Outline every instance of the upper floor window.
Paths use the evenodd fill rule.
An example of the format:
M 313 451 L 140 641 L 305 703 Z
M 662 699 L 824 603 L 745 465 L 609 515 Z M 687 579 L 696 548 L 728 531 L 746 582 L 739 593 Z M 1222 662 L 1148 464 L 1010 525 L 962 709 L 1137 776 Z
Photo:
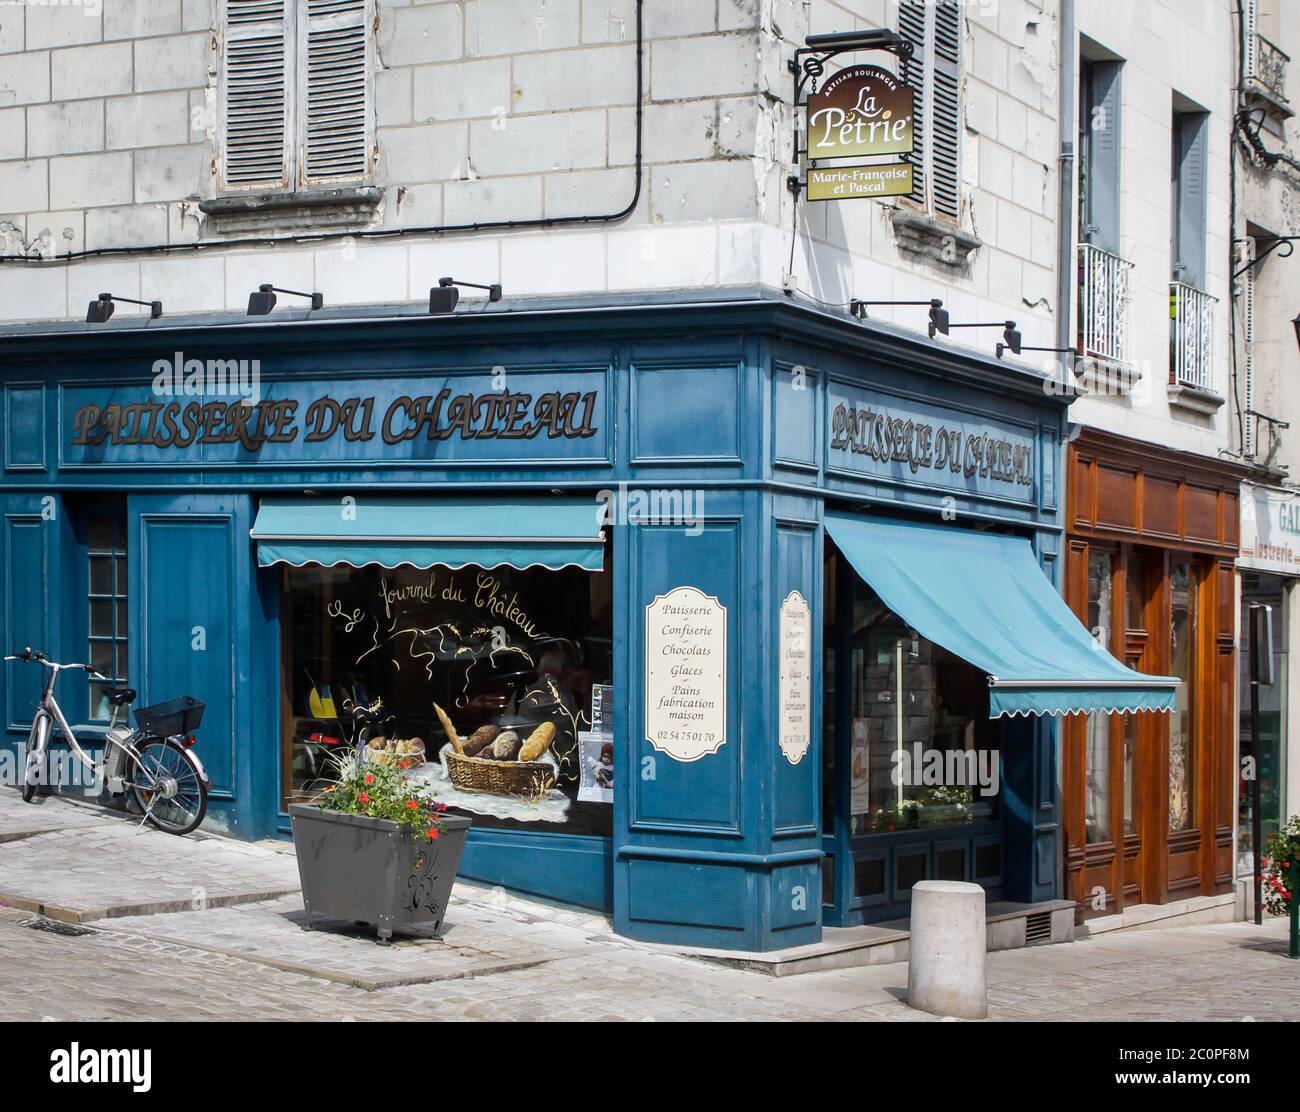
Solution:
M 221 183 L 224 190 L 290 191 L 308 187 L 364 181 L 373 167 L 373 89 L 371 57 L 372 0 L 224 0 L 222 7 L 222 46 L 220 88 Z
M 1173 280 L 1203 290 L 1205 286 L 1205 245 L 1207 188 L 1206 173 L 1206 150 L 1207 114 L 1201 111 L 1175 111 L 1172 118 L 1171 185 L 1171 263 Z
M 913 44 L 914 54 L 902 67 L 902 79 L 916 90 L 918 109 L 914 122 L 914 190 L 910 198 L 932 214 L 954 221 L 960 221 L 961 143 L 961 58 L 962 36 L 961 8 L 955 0 L 900 0 L 897 30 Z
M 1118 252 L 1120 233 L 1120 87 L 1121 63 L 1113 61 L 1085 61 L 1080 66 L 1079 137 L 1078 150 L 1079 182 L 1079 233 L 1082 241 L 1112 252 Z

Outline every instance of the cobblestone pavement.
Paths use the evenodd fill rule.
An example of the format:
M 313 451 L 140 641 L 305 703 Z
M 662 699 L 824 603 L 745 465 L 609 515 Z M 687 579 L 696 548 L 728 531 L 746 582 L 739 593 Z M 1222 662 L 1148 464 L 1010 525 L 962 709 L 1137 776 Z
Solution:
M 91 918 L 78 925 L 60 924 L 15 907 L 0 907 L 0 1018 L 8 1020 L 118 1019 L 549 1020 L 933 1020 L 905 1006 L 905 963 L 774 978 L 648 947 L 614 936 L 604 918 L 459 884 L 441 936 L 409 938 L 378 948 L 367 932 L 349 928 L 304 933 L 297 895 L 252 899 L 266 879 L 296 879 L 295 862 L 285 847 L 150 835 L 111 819 L 72 831 L 51 811 L 40 816 L 39 832 L 0 844 L 0 891 L 39 884 L 68 898 L 78 877 L 96 892 L 86 907 L 109 896 L 121 908 L 215 871 L 236 905 Z M 1275 919 L 1260 929 L 1244 923 L 1115 932 L 1069 944 L 995 952 L 988 957 L 992 1020 L 1300 1020 L 1300 963 L 1285 958 L 1285 924 Z M 16 830 L 11 794 L 0 792 L 0 829 Z M 23 846 L 40 854 L 41 870 L 19 865 Z M 158 877 L 162 858 L 178 875 Z

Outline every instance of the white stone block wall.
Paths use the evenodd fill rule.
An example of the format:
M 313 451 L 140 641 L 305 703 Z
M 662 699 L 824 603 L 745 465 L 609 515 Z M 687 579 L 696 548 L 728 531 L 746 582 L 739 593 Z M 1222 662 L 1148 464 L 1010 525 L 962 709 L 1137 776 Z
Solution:
M 1226 399 L 1230 395 L 1228 307 L 1231 269 L 1229 164 L 1231 123 L 1234 104 L 1234 3 L 1230 0 L 1201 0 L 1193 5 L 1175 0 L 1089 0 L 1078 5 L 1079 33 L 1122 61 L 1120 254 L 1134 264 L 1131 312 L 1131 354 L 1142 378 L 1128 395 L 1082 399 L 1071 406 L 1071 419 L 1132 438 L 1216 457 L 1230 446 L 1230 404 L 1211 416 L 1172 406 L 1168 395 L 1170 332 L 1172 121 L 1175 93 L 1209 113 L 1207 159 L 1206 291 L 1216 298 L 1211 388 Z

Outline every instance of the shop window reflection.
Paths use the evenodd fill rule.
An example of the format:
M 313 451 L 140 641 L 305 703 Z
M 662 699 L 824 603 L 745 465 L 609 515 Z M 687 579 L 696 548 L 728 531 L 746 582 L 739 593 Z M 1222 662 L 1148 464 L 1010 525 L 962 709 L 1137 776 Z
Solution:
M 612 601 L 607 556 L 605 572 L 591 573 L 576 569 L 319 567 L 286 568 L 283 581 L 284 667 L 284 781 L 286 801 L 311 797 L 328 780 L 330 755 L 364 745 L 368 759 L 411 763 L 410 775 L 453 809 L 472 815 L 476 826 L 609 836 L 611 829 L 613 755 L 616 750 L 607 712 L 601 733 L 593 732 L 593 690 L 612 684 Z M 468 777 L 442 753 L 454 730 L 468 754 L 472 739 L 490 741 L 478 760 L 502 762 L 493 775 Z M 546 747 L 527 762 L 519 752 L 531 737 Z
M 1197 619 L 1196 606 L 1196 583 L 1194 569 L 1190 562 L 1181 560 L 1172 562 L 1170 570 L 1170 673 L 1181 681 L 1176 690 L 1174 711 L 1169 715 L 1169 829 L 1172 834 L 1195 828 L 1195 749 L 1193 703 Z
M 1086 718 L 1086 752 L 1085 831 L 1086 841 L 1091 844 L 1111 841 L 1112 836 L 1110 799 L 1111 737 L 1112 715 L 1090 713 Z M 1088 627 L 1102 649 L 1110 649 L 1112 640 L 1113 587 L 1114 553 L 1095 549 L 1089 553 L 1088 572 Z
M 913 828 L 967 824 L 996 817 L 1000 787 L 999 729 L 988 717 L 987 680 L 979 670 L 908 628 L 863 581 L 854 577 L 850 646 L 851 790 L 851 833 L 891 833 Z

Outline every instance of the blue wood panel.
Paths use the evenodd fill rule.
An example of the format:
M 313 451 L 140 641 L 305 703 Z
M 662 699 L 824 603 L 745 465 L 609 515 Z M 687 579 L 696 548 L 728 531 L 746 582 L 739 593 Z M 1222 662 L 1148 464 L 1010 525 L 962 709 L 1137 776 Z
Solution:
M 43 383 L 10 383 L 5 384 L 3 406 L 4 467 L 6 471 L 44 470 L 45 466 L 45 389 Z
M 52 562 L 56 531 L 55 521 L 30 510 L 38 508 L 36 496 L 11 496 L 3 499 L 6 509 L 3 521 L 3 652 L 7 654 L 29 646 L 55 655 L 58 650 L 51 637 L 49 586 L 52 580 Z M 6 729 L 25 738 L 41 692 L 46 670 L 36 664 L 4 663 L 4 706 Z
M 639 465 L 688 459 L 699 465 L 741 463 L 742 442 L 741 427 L 742 414 L 739 364 L 695 366 L 679 362 L 667 364 L 642 361 L 633 366 L 632 407 L 637 416 L 632 428 L 632 463 Z

